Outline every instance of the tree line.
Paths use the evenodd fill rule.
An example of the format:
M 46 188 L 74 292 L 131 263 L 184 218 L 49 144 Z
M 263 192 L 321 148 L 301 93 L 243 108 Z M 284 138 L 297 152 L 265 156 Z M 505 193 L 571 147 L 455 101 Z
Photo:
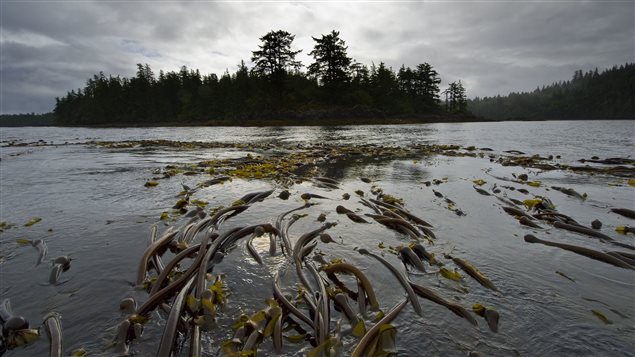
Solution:
M 6 114 L 0 115 L 0 127 L 12 127 L 35 126 L 51 126 L 55 125 L 55 118 L 53 113 L 36 114 L 37 113 L 26 113 L 22 114 Z
M 301 119 L 303 114 L 326 113 L 331 116 L 344 115 L 357 115 L 361 118 L 375 116 L 460 114 L 468 111 L 465 89 L 460 81 L 452 83 L 441 93 L 439 73 L 428 63 L 419 64 L 413 68 L 402 66 L 396 71 L 382 62 L 368 66 L 357 62 L 348 56 L 347 47 L 337 31 L 313 39 L 315 44 L 310 54 L 314 61 L 306 67 L 308 71 L 302 72 L 302 63 L 295 58 L 302 50 L 293 50 L 291 46 L 295 36 L 285 31 L 270 31 L 260 38 L 261 44 L 252 53 L 250 69 L 242 60 L 235 73 L 224 72 L 220 77 L 215 74 L 202 75 L 199 71 L 182 67 L 179 71 L 159 72 L 157 76 L 148 65 L 138 64 L 135 77 L 106 76 L 102 71 L 88 80 L 85 87 L 68 92 L 63 98 L 56 98 L 54 113 L 59 125 L 100 125 L 170 123 L 189 123 L 221 121 L 239 123 L 253 119 L 273 118 L 293 112 Z
M 476 115 L 499 120 L 517 119 L 521 120 L 526 119 L 635 119 L 635 63 L 629 63 L 613 67 L 600 72 L 596 69 L 591 71 L 576 70 L 571 80 L 557 82 L 550 85 L 537 88 L 532 92 L 512 93 L 506 96 L 501 96 L 478 98 L 468 101 L 468 109 Z

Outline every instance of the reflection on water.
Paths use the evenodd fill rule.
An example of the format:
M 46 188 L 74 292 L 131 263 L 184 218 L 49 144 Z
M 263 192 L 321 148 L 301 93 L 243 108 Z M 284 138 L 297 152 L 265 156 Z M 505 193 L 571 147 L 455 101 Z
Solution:
M 232 143 L 264 143 L 269 142 L 292 143 L 329 143 L 399 145 L 423 144 L 430 143 L 457 144 L 466 146 L 489 147 L 498 151 L 515 149 L 543 155 L 548 154 L 568 156 L 575 154 L 587 153 L 600 156 L 604 153 L 620 156 L 632 155 L 634 142 L 635 124 L 631 121 L 601 121 L 500 122 L 496 123 L 462 123 L 391 126 L 387 125 L 368 126 L 316 127 L 173 127 L 147 128 L 104 128 L 100 129 L 82 128 L 2 128 L 0 141 L 25 141 L 34 142 L 39 140 L 60 144 L 65 142 L 74 143 L 93 140 L 112 141 L 154 139 Z
M 487 355 L 630 355 L 634 351 L 635 276 L 632 272 L 554 248 L 525 243 L 521 237 L 529 232 L 545 239 L 605 250 L 614 249 L 597 240 L 549 227 L 542 231 L 526 228 L 501 210 L 501 203 L 493 197 L 479 195 L 472 187 L 472 180 L 482 178 L 489 182 L 484 187 L 510 185 L 484 173 L 489 168 L 494 176 L 505 177 L 524 172 L 544 183 L 540 188 L 527 187 L 531 195 L 505 189 L 506 196 L 520 201 L 538 195 L 549 197 L 560 210 L 586 225 L 596 218 L 604 223 L 602 231 L 620 242 L 632 244 L 632 236 L 616 235 L 614 228 L 634 222 L 609 212 L 609 207 L 635 208 L 633 189 L 615 177 L 581 175 L 558 171 L 540 172 L 496 165 L 486 159 L 434 156 L 403 160 L 381 161 L 368 158 L 325 164 L 322 174 L 342 182 L 339 189 L 323 190 L 306 183 L 293 186 L 288 202 L 275 197 L 282 188 L 271 182 L 237 180 L 199 190 L 193 198 L 209 201 L 210 207 L 230 204 L 247 192 L 276 188 L 278 192 L 226 223 L 225 229 L 260 222 L 273 222 L 281 212 L 301 205 L 300 193 L 311 192 L 331 198 L 311 208 L 291 229 L 292 240 L 321 224 L 315 220 L 321 212 L 338 225 L 328 232 L 342 244 L 320 244 L 317 249 L 329 259 L 340 257 L 362 268 L 374 283 L 382 308 L 387 309 L 402 299 L 405 293 L 386 269 L 355 251 L 360 246 L 379 253 L 381 244 L 387 247 L 409 243 L 407 237 L 376 224 L 360 225 L 334 212 L 339 203 L 362 214 L 370 211 L 354 196 L 357 189 L 368 194 L 373 183 L 393 196 L 402 197 L 408 210 L 432 223 L 438 239 L 430 250 L 440 256 L 449 252 L 472 262 L 493 281 L 502 293 L 493 293 L 469 278 L 458 284 L 435 275 L 409 275 L 412 280 L 469 309 L 474 302 L 495 307 L 502 317 L 498 334 L 490 332 L 482 318 L 477 329 L 440 306 L 421 299 L 425 317 L 417 317 L 409 305 L 395 322 L 399 355 L 466 355 L 472 349 Z M 83 145 L 0 148 L 0 220 L 18 225 L 0 234 L 0 289 L 3 298 L 10 298 L 15 312 L 24 315 L 35 327 L 51 309 L 63 314 L 65 351 L 83 347 L 94 355 L 117 355 L 106 347 L 122 317 L 118 310 L 119 300 L 130 295 L 144 302 L 148 294 L 133 287 L 138 260 L 147 244 L 151 225 L 159 223 L 160 213 L 171 208 L 184 184 L 193 187 L 204 177 L 178 175 L 149 190 L 142 185 L 153 176 L 152 171 L 173 163 L 194 163 L 206 159 L 244 157 L 250 149 L 221 149 L 195 150 L 160 148 L 109 149 Z M 35 142 L 41 139 L 52 143 L 154 139 L 237 143 L 272 142 L 294 145 L 307 143 L 405 145 L 420 143 L 439 143 L 492 148 L 496 152 L 513 149 L 531 154 L 560 155 L 568 161 L 592 157 L 625 157 L 633 154 L 633 123 L 626 121 L 576 122 L 439 124 L 398 126 L 246 128 L 163 128 L 137 129 L 35 128 L 2 128 L 0 142 Z M 282 266 L 283 258 L 267 256 L 265 247 L 256 242 L 267 264 L 255 265 L 242 245 L 233 250 L 214 271 L 226 274 L 231 293 L 227 307 L 219 317 L 219 326 L 229 326 L 240 313 L 251 313 L 263 307 L 264 299 L 271 296 L 271 276 Z M 16 244 L 15 239 L 43 239 L 49 247 L 49 259 L 65 254 L 73 257 L 72 268 L 62 274 L 63 285 L 47 286 L 50 264 L 35 265 L 36 249 Z M 132 346 L 137 355 L 153 355 L 164 324 L 157 314 L 142 339 Z M 205 355 L 216 355 L 218 342 L 232 336 L 230 328 L 219 328 L 206 336 Z M 7 352 L 6 356 L 47 355 L 48 347 L 45 339 L 26 348 Z M 590 196 L 586 202 L 547 188 L 552 185 L 571 187 Z M 453 200 L 466 216 L 455 215 L 445 200 L 434 195 L 432 188 Z M 613 324 L 605 325 L 590 310 L 601 310 Z M 29 228 L 21 226 L 32 217 L 42 217 L 42 221 Z M 296 355 L 299 345 L 286 345 L 287 355 Z M 427 187 L 422 182 L 440 179 L 442 184 Z M 293 270 L 284 282 L 293 290 Z M 398 266 L 398 258 L 386 252 L 385 257 Z M 346 331 L 348 347 L 356 342 Z M 341 199 L 343 192 L 353 195 L 347 202 Z M 575 281 L 565 279 L 555 271 L 563 272 Z M 360 181 L 360 177 L 372 179 L 371 185 Z

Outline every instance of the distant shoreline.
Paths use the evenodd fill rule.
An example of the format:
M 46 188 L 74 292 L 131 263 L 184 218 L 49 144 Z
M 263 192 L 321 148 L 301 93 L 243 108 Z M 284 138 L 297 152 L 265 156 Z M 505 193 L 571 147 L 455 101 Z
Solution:
M 295 126 L 305 126 L 309 127 L 322 126 L 334 127 L 336 126 L 391 125 L 432 124 L 445 123 L 515 122 L 556 121 L 560 120 L 575 121 L 606 120 L 635 120 L 631 118 L 609 118 L 559 119 L 518 118 L 502 119 L 490 119 L 467 115 L 461 116 L 436 115 L 423 118 L 408 117 L 362 118 L 304 119 L 249 119 L 221 120 L 194 122 L 180 122 L 176 121 L 168 122 L 142 123 L 123 123 L 101 124 L 57 125 L 53 123 L 36 124 L 32 123 L 23 125 L 5 124 L 0 118 L 0 127 L 54 127 L 89 128 L 142 128 L 165 127 L 272 127 Z
M 221 126 L 230 127 L 268 127 L 291 126 L 331 126 L 354 125 L 394 125 L 461 122 L 481 122 L 494 121 L 468 114 L 438 114 L 385 116 L 381 115 L 359 116 L 349 113 L 341 113 L 330 111 L 317 111 L 313 112 L 298 112 L 264 113 L 249 117 L 226 119 L 186 121 L 146 122 L 120 122 L 93 124 L 83 123 L 58 125 L 54 119 L 49 117 L 40 124 L 37 120 L 30 120 L 24 125 L 19 125 L 18 121 L 14 120 L 6 124 L 0 115 L 0 127 L 13 126 L 17 127 L 24 126 L 48 126 L 71 127 L 115 128 L 136 127 L 183 127 L 202 126 L 217 127 Z
M 207 121 L 186 123 L 180 122 L 169 122 L 148 124 L 144 123 L 130 124 L 125 123 L 110 125 L 79 125 L 75 127 L 97 127 L 101 128 L 114 127 L 118 128 L 133 127 L 193 127 L 197 126 L 218 127 L 271 127 L 294 126 L 305 126 L 309 127 L 320 126 L 343 126 L 366 125 L 402 125 L 417 124 L 440 123 L 481 122 L 493 121 L 482 118 L 473 117 L 419 118 L 402 118 L 388 117 L 386 118 L 366 118 L 362 119 L 358 118 L 309 119 L 258 119 L 236 120 L 225 120 Z

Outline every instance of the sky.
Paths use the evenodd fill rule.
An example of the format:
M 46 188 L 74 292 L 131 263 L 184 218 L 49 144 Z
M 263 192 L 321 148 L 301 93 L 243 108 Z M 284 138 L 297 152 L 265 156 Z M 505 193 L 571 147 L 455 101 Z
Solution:
M 532 90 L 536 87 L 571 78 L 575 70 L 603 69 L 635 60 L 635 1 L 588 1 L 566 0 L 538 1 L 350 1 L 346 2 L 312 1 L 283 2 L 279 1 L 94 1 L 0 0 L 0 113 L 47 112 L 53 109 L 56 97 L 63 97 L 68 91 L 84 86 L 88 78 L 101 71 L 108 75 L 134 76 L 137 63 L 148 63 L 154 72 L 178 70 L 182 65 L 208 73 L 234 72 L 242 59 L 250 66 L 251 51 L 258 50 L 259 38 L 270 31 L 282 29 L 296 35 L 291 48 L 304 50 L 298 57 L 306 67 L 313 61 L 308 55 L 314 44 L 313 38 L 337 29 L 347 45 L 349 56 L 361 63 L 368 64 L 383 62 L 397 70 L 402 64 L 413 67 L 424 62 L 430 63 L 440 74 L 443 89 L 451 81 L 461 80 L 470 98 Z

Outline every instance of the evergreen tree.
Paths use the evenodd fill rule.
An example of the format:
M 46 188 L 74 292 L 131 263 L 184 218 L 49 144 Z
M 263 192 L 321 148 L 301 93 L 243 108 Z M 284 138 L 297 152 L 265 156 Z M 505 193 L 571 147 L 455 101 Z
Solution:
M 370 75 L 370 71 L 368 67 L 360 63 L 355 62 L 350 66 L 352 74 L 351 75 L 350 90 L 345 97 L 346 103 L 354 105 L 359 105 L 363 107 L 371 107 L 373 103 L 373 100 L 369 92 L 371 87 Z
M 262 45 L 259 45 L 259 51 L 252 51 L 252 61 L 255 66 L 253 70 L 255 74 L 263 76 L 268 79 L 270 84 L 277 95 L 272 105 L 274 109 L 281 109 L 283 96 L 285 93 L 285 81 L 290 70 L 298 70 L 301 66 L 301 62 L 295 60 L 296 55 L 302 51 L 300 50 L 295 51 L 291 50 L 291 44 L 296 36 L 282 30 L 277 31 L 272 31 L 260 38 Z M 269 92 L 266 91 L 261 93 L 267 98 Z
M 300 61 L 296 61 L 295 57 L 301 50 L 291 51 L 291 44 L 296 36 L 282 30 L 277 31 L 272 31 L 260 38 L 262 45 L 259 45 L 260 50 L 256 51 L 252 51 L 252 61 L 255 65 L 254 72 L 271 77 L 278 76 L 286 74 L 289 69 L 296 69 L 302 66 Z
M 465 113 L 467 110 L 467 100 L 464 88 L 460 80 L 458 82 L 454 82 L 450 83 L 448 88 L 444 92 L 446 95 L 446 110 L 451 113 Z
M 439 85 L 441 81 L 437 72 L 429 63 L 424 63 L 417 66 L 414 72 L 414 77 L 416 92 L 421 98 L 422 106 L 421 111 L 428 112 L 437 110 L 439 105 Z
M 402 66 L 397 75 L 398 84 L 400 90 L 405 97 L 406 102 L 411 111 L 422 113 L 430 113 L 438 111 L 439 105 L 439 87 L 440 79 L 436 70 L 433 69 L 431 65 L 427 63 L 423 63 L 418 65 L 414 70 L 408 67 Z
M 399 88 L 396 76 L 392 68 L 385 67 L 385 63 L 381 62 L 377 68 L 374 64 L 371 68 L 370 85 L 371 83 L 371 94 L 373 98 L 373 101 L 378 108 L 388 113 L 392 114 L 398 111 L 396 107 L 399 104 L 395 101 L 399 94 Z
M 320 38 L 312 37 L 316 43 L 313 50 L 308 54 L 314 57 L 315 61 L 308 68 L 308 75 L 315 77 L 327 92 L 327 96 L 330 101 L 340 97 L 341 92 L 349 82 L 350 78 L 350 67 L 352 59 L 347 56 L 345 42 L 339 38 L 339 32 L 333 30 L 330 34 L 324 35 Z
M 415 78 L 415 74 L 410 67 L 406 68 L 403 64 L 402 66 L 397 74 L 398 85 L 400 90 L 409 96 L 414 97 L 418 94 L 417 89 Z

